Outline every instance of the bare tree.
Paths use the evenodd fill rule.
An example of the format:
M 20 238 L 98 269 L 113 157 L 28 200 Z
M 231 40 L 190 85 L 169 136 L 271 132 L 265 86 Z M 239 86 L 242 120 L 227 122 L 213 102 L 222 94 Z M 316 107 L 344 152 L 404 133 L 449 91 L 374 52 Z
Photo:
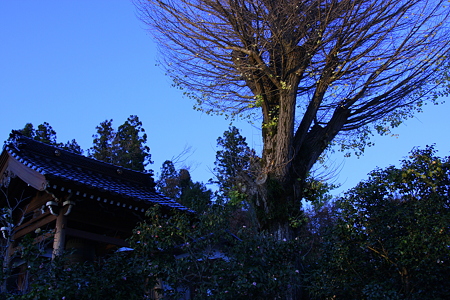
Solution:
M 26 212 L 28 208 L 28 204 L 26 204 L 30 197 L 24 195 L 23 191 L 19 195 L 19 197 L 9 197 L 8 188 L 11 178 L 16 178 L 15 174 L 7 170 L 0 184 L 0 200 L 7 206 L 0 208 L 0 229 L 1 233 L 0 242 L 0 256 L 2 260 L 2 269 L 0 273 L 2 274 L 2 281 L 0 291 L 3 292 L 7 292 L 7 280 L 10 278 L 12 270 L 12 261 L 14 254 L 14 235 L 17 228 L 23 224 Z M 15 213 L 16 218 L 13 217 Z
M 300 210 L 301 184 L 318 158 L 337 136 L 356 139 L 359 146 L 364 147 L 366 130 L 375 129 L 382 131 L 394 127 L 418 109 L 424 101 L 434 99 L 432 91 L 442 83 L 449 45 L 449 3 L 445 0 L 428 1 L 424 0 L 234 0 L 134 0 L 139 14 L 159 43 L 164 54 L 164 65 L 179 87 L 187 90 L 186 94 L 197 100 L 197 108 L 209 112 L 226 113 L 233 116 L 249 114 L 262 119 L 262 134 L 264 146 L 258 178 L 255 182 L 248 182 L 258 193 L 260 223 L 281 236 L 289 236 L 288 219 Z

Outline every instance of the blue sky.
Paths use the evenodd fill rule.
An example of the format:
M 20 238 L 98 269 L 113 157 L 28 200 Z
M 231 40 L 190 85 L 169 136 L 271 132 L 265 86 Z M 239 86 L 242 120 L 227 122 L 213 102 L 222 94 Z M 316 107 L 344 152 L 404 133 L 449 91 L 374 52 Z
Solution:
M 185 163 L 190 168 L 194 180 L 206 182 L 212 175 L 210 170 L 214 167 L 216 140 L 228 127 L 230 122 L 218 116 L 208 116 L 192 109 L 193 103 L 182 96 L 182 92 L 172 87 L 170 80 L 157 65 L 157 47 L 136 15 L 131 0 L 68 0 L 64 1 L 48 0 L 0 0 L 0 101 L 1 105 L 0 130 L 0 140 L 5 141 L 12 129 L 21 129 L 28 121 L 36 125 L 48 121 L 56 131 L 60 142 L 76 139 L 83 149 L 90 148 L 97 124 L 111 118 L 116 127 L 123 123 L 129 115 L 135 114 L 139 116 L 147 133 L 152 156 L 155 163 L 150 167 L 158 173 L 162 162 L 177 156 L 188 146 L 193 150 Z M 446 156 L 450 147 L 449 133 L 450 125 L 450 103 L 437 106 L 426 106 L 425 112 L 408 121 L 395 131 L 400 137 L 375 137 L 375 147 L 367 149 L 364 157 L 345 159 L 341 153 L 336 153 L 328 160 L 340 173 L 333 179 L 337 183 L 343 183 L 342 190 L 352 187 L 377 166 L 382 167 L 397 163 L 414 147 L 436 143 L 440 156 Z M 260 129 L 243 122 L 234 122 L 252 147 L 261 149 Z

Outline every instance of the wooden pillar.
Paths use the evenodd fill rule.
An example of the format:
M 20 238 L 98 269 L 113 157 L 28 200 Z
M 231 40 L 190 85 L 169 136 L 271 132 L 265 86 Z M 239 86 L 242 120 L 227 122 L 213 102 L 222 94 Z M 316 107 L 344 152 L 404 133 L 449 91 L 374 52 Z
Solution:
M 62 211 L 60 211 L 57 217 L 56 222 L 54 239 L 53 246 L 53 251 L 52 258 L 53 260 L 56 256 L 61 255 L 64 249 L 65 244 L 66 226 L 67 222 L 67 218 Z

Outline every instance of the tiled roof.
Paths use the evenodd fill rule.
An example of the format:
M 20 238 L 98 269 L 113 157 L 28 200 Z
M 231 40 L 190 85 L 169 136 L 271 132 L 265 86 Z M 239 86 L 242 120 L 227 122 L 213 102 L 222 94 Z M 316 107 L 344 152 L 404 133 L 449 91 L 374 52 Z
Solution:
M 10 142 L 5 143 L 4 150 L 21 163 L 45 176 L 48 182 L 50 188 L 53 184 L 62 185 L 79 186 L 80 189 L 87 188 L 91 190 L 95 193 L 108 194 L 136 201 L 143 201 L 148 203 L 157 204 L 170 208 L 182 210 L 190 210 L 173 200 L 159 193 L 155 189 L 155 184 L 151 173 L 144 173 L 120 167 L 93 159 L 65 150 L 27 138 L 17 132 L 12 132 Z

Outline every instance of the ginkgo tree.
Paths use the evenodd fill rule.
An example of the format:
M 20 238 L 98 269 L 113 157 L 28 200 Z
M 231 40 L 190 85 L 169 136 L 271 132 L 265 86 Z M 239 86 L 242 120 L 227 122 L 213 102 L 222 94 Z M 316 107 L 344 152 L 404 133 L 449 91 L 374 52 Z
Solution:
M 256 179 L 248 181 L 249 190 L 257 191 L 263 226 L 282 237 L 291 237 L 288 219 L 292 213 L 298 213 L 303 191 L 303 184 L 311 168 L 332 142 L 338 142 L 345 147 L 363 149 L 373 129 L 385 134 L 409 117 L 427 101 L 435 99 L 437 88 L 446 77 L 445 70 L 450 43 L 449 36 L 449 3 L 445 0 L 301 0 L 134 0 L 139 16 L 161 47 L 164 66 L 176 85 L 197 101 L 197 108 L 204 111 L 238 117 L 248 116 L 261 121 L 263 150 Z

